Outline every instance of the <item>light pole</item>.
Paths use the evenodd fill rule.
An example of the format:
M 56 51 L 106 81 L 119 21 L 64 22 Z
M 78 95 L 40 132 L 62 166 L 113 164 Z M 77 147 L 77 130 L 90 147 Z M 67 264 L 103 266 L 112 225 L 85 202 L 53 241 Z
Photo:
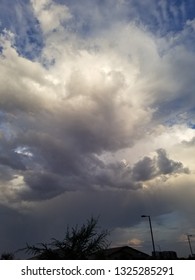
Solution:
M 151 219 L 149 215 L 143 215 L 140 217 L 145 218 L 147 217 L 149 221 L 150 230 L 151 234 L 152 243 L 153 249 L 153 254 L 155 258 L 156 256 L 156 254 L 154 242 L 153 232 L 152 228 Z
M 190 252 L 192 257 L 194 256 L 193 253 L 191 244 L 190 237 L 194 236 L 190 234 L 187 234 L 188 243 L 189 243 Z

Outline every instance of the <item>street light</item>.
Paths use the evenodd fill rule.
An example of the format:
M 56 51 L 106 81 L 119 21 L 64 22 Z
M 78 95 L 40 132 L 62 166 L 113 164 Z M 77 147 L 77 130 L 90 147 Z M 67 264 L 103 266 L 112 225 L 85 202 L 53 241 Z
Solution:
M 153 253 L 154 257 L 156 257 L 156 253 L 155 249 L 154 240 L 152 228 L 151 219 L 149 215 L 143 215 L 140 217 L 145 218 L 147 217 L 149 221 L 150 230 L 151 234 L 152 243 L 153 249 Z
M 193 253 L 191 244 L 190 237 L 194 236 L 190 234 L 187 234 L 188 243 L 189 243 L 190 252 L 192 257 L 194 256 Z

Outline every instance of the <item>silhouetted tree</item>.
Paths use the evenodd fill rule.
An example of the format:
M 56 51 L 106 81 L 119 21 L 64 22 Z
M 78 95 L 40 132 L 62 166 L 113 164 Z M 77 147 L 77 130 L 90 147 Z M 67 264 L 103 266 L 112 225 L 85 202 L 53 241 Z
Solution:
M 28 244 L 24 250 L 28 253 L 33 254 L 38 259 L 75 259 L 80 260 L 87 259 L 93 254 L 100 254 L 102 250 L 107 248 L 109 244 L 108 243 L 107 238 L 108 234 L 109 234 L 107 230 L 98 231 L 97 222 L 99 220 L 92 218 L 80 227 L 77 226 L 70 229 L 68 226 L 65 236 L 65 238 L 61 241 L 53 238 L 51 243 L 47 244 L 48 243 L 39 243 L 38 246 L 32 246 Z
M 5 252 L 1 254 L 1 258 L 0 259 L 3 260 L 13 260 L 14 258 L 14 254 L 13 253 L 9 253 Z

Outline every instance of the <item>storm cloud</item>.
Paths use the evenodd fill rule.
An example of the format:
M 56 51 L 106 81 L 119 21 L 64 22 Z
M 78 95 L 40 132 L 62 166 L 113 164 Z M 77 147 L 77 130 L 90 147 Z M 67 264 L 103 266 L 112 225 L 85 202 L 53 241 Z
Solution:
M 134 229 L 139 238 L 131 235 L 131 239 L 144 246 L 143 235 L 137 232 L 144 227 L 138 217 L 144 213 L 153 215 L 156 227 L 164 216 L 168 215 L 167 222 L 177 216 L 177 230 L 180 226 L 178 216 L 185 217 L 184 226 L 185 230 L 195 231 L 192 212 L 191 200 L 194 195 L 193 187 L 195 166 L 194 161 L 194 79 L 193 74 L 195 69 L 194 30 L 194 18 L 188 14 L 194 4 L 184 5 L 183 0 L 179 6 L 167 4 L 167 9 L 160 1 L 157 6 L 156 1 L 135 1 L 108 1 L 69 1 L 35 0 L 10 2 L 14 5 L 11 12 L 6 1 L 2 1 L 2 19 L 0 38 L 0 202 L 9 221 L 4 220 L 4 232 L 7 225 L 11 225 L 15 216 L 19 219 L 24 219 L 26 225 L 30 224 L 35 226 L 34 230 L 23 235 L 34 242 L 33 234 L 41 239 L 49 238 L 51 234 L 60 235 L 61 228 L 60 224 L 79 223 L 90 215 L 100 215 L 104 226 L 113 229 L 114 242 L 128 242 L 127 232 Z M 43 221 L 48 233 L 35 232 Z M 20 223 L 16 236 L 16 243 L 22 233 L 22 223 Z M 51 225 L 53 220 L 56 225 L 56 232 Z M 170 232 L 171 240 L 169 244 L 174 241 Z M 12 228 L 8 226 L 9 235 Z M 118 238 L 114 233 L 120 232 Z

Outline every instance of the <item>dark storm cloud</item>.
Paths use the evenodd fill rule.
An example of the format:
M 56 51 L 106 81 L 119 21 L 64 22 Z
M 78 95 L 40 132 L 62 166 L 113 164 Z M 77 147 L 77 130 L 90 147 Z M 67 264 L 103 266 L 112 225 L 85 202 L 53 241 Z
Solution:
M 7 154 L 4 156 L 0 156 L 0 165 L 4 165 L 16 170 L 24 170 L 26 169 L 25 165 L 24 165 L 19 157 L 13 152 L 12 154 Z
M 25 200 L 40 200 L 44 199 L 45 200 L 53 198 L 59 195 L 65 191 L 63 184 L 63 182 L 61 178 L 55 174 L 52 174 L 44 172 L 26 172 L 24 178 L 24 180 L 28 187 L 28 189 L 26 189 L 20 193 L 21 198 Z
M 115 163 L 109 164 L 100 170 L 99 171 L 96 178 L 96 184 L 101 186 L 102 187 L 121 189 L 136 190 L 142 187 L 141 184 L 133 180 L 132 175 L 131 168 L 126 166 L 123 162 L 117 162 Z
M 183 166 L 182 162 L 177 162 L 173 160 L 168 158 L 166 151 L 163 149 L 159 149 L 156 151 L 157 155 L 152 158 L 148 157 L 145 157 L 134 165 L 132 172 L 133 172 L 133 176 L 134 180 L 139 181 L 146 181 L 162 175 L 169 175 L 181 173 L 189 173 L 189 169 Z
M 9 142 L 4 135 L 1 135 L 0 140 L 0 152 L 1 150 L 0 158 L 0 165 L 6 167 L 10 168 L 14 170 L 22 171 L 26 170 L 25 164 L 24 164 L 22 156 L 19 155 L 15 152 L 13 143 L 12 142 L 12 141 Z
M 162 149 L 158 149 L 157 152 L 158 156 L 157 157 L 157 165 L 159 169 L 160 174 L 164 174 L 181 173 L 189 173 L 189 169 L 188 168 L 184 168 L 182 163 L 181 162 L 177 162 L 172 160 L 167 157 L 166 151 Z
M 58 170 L 59 164 L 56 157 L 58 154 L 55 149 L 53 151 L 50 144 L 48 146 L 48 142 L 44 142 L 46 147 L 49 147 L 53 152 L 54 157 L 48 157 L 48 153 L 44 154 L 42 149 L 39 148 L 39 155 L 42 154 L 43 158 L 40 163 L 42 171 L 36 171 L 36 169 L 23 172 L 24 180 L 27 186 L 26 189 L 23 189 L 17 193 L 22 199 L 31 201 L 38 200 L 46 200 L 51 199 L 63 193 L 79 191 L 89 191 L 98 190 L 102 191 L 110 189 L 111 190 L 121 190 L 125 189 L 130 191 L 142 189 L 142 184 L 147 181 L 163 175 L 185 174 L 189 174 L 189 169 L 184 167 L 181 162 L 177 162 L 168 158 L 164 149 L 157 150 L 157 155 L 152 158 L 145 157 L 132 167 L 123 162 L 106 163 L 95 156 L 80 153 L 79 157 L 75 155 L 73 161 L 72 159 L 71 164 L 67 162 L 71 155 L 73 147 L 69 147 L 70 149 L 60 155 L 60 162 L 64 170 Z M 38 165 L 38 157 L 34 155 Z M 66 165 L 62 163 L 67 161 Z
M 178 192 L 182 191 L 182 195 L 187 191 L 181 186 L 183 185 L 176 183 L 170 191 L 169 185 L 163 185 L 153 186 L 144 189 L 140 188 L 137 191 L 129 189 L 121 189 L 110 191 L 110 189 L 102 189 L 102 191 L 97 190 L 93 190 L 86 192 L 81 191 L 64 193 L 66 194 L 58 197 L 54 200 L 48 201 L 45 208 L 40 205 L 39 204 L 34 214 L 42 219 L 47 216 L 47 220 L 52 216 L 56 217 L 55 221 L 60 226 L 62 220 L 71 225 L 75 221 L 81 223 L 90 215 L 100 216 L 100 221 L 102 226 L 111 228 L 120 227 L 129 227 L 134 226 L 140 222 L 141 218 L 140 216 L 144 213 L 152 214 L 153 218 L 164 213 L 170 213 L 179 209 L 185 207 Z M 188 184 L 188 188 L 190 195 L 193 198 L 194 189 L 192 184 Z M 72 205 L 76 205 L 75 211 L 71 211 Z M 60 214 L 60 213 L 63 213 L 63 219 Z M 52 230 L 52 224 L 49 229 Z M 188 196 L 186 193 L 186 200 Z M 192 215 L 190 219 L 193 219 Z
M 135 164 L 133 168 L 133 178 L 138 181 L 143 181 L 151 179 L 156 175 L 156 171 L 155 160 L 150 158 L 151 157 L 144 157 L 144 158 Z
M 52 237 L 52 229 L 50 228 L 51 222 L 55 229 L 55 219 L 52 218 L 52 215 L 50 215 L 50 219 L 48 224 L 46 223 L 47 219 L 46 218 L 40 219 L 37 214 L 36 219 L 31 212 L 27 210 L 25 213 L 0 204 L 0 217 L 1 221 L 0 234 L 3 241 L 0 244 L 0 256 L 4 252 L 9 252 L 15 254 L 15 258 L 26 259 L 30 256 L 23 251 L 17 251 L 20 249 L 24 248 L 27 242 L 30 243 L 36 244 L 39 242 L 52 241 L 49 239 L 55 236 L 54 234 Z M 65 224 L 64 229 L 65 231 Z
M 10 181 L 14 178 L 13 170 L 10 168 L 9 168 L 6 166 L 1 165 L 0 168 L 0 180 L 1 184 L 5 184 Z
M 25 244 L 23 240 L 25 239 L 26 234 L 28 230 L 28 226 L 24 228 L 23 229 L 22 225 L 26 225 L 27 220 L 25 218 L 23 214 L 21 214 L 16 210 L 6 206 L 0 205 L 0 212 L 1 226 L 0 230 L 1 238 L 5 241 L 0 243 L 0 254 L 4 252 L 13 252 L 18 249 L 24 247 Z M 14 240 L 13 237 L 13 232 L 14 234 Z

